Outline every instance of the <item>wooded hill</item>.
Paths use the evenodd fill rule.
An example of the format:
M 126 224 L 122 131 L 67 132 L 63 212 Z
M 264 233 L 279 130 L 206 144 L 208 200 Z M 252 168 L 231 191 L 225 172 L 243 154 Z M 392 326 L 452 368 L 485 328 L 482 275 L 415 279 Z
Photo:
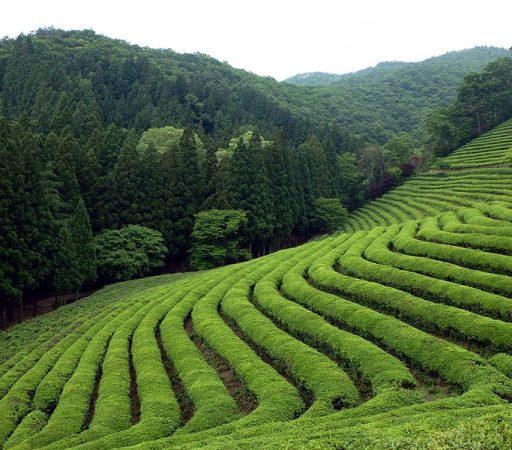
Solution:
M 426 449 L 511 448 L 512 355 L 512 227 L 510 150 L 512 143 L 512 120 L 464 146 L 442 161 L 444 168 L 412 179 L 399 188 L 348 217 L 344 231 L 247 262 L 196 273 L 154 277 L 110 285 L 83 300 L 0 333 L 0 444 L 6 449 L 192 449 L 342 449 L 361 450 L 408 448 Z
M 432 128 L 426 128 L 430 146 L 424 154 L 415 134 L 399 133 L 382 146 L 368 144 L 372 133 L 382 125 L 390 136 L 410 125 L 385 124 L 394 114 L 404 118 L 422 113 L 412 105 L 401 114 L 392 93 L 382 101 L 381 125 L 374 120 L 374 105 L 352 105 L 346 113 L 337 109 L 337 104 L 351 105 L 339 96 L 314 88 L 293 86 L 238 70 L 204 55 L 181 55 L 171 51 L 142 48 L 86 31 L 66 31 L 49 29 L 0 41 L 0 183 L 0 229 L 0 303 L 3 318 L 12 318 L 13 305 L 21 306 L 24 293 L 43 288 L 63 293 L 75 292 L 99 276 L 105 281 L 136 277 L 162 265 L 162 254 L 170 263 L 190 258 L 199 269 L 267 253 L 288 243 L 293 236 L 303 240 L 313 233 L 333 229 L 344 214 L 392 188 L 426 164 L 429 153 L 444 153 L 510 117 L 510 57 L 492 62 L 480 76 L 468 75 L 456 91 L 453 105 L 435 114 Z M 197 213 L 203 214 L 197 223 L 218 223 L 218 228 L 195 229 Z M 352 113 L 363 132 L 355 135 L 349 122 Z M 419 98 L 435 94 L 419 90 Z M 212 242 L 223 242 L 223 248 L 212 247 Z M 193 247 L 194 238 L 200 245 Z
M 417 63 L 393 62 L 384 62 L 373 67 L 356 72 L 342 75 L 319 73 L 305 73 L 289 78 L 284 82 L 302 86 L 313 86 L 312 91 L 332 104 L 331 114 L 336 117 L 343 126 L 373 142 L 383 143 L 395 133 L 402 131 L 412 131 L 417 132 L 428 111 L 440 107 L 446 107 L 454 99 L 458 85 L 466 74 L 481 71 L 491 61 L 501 57 L 510 56 L 510 52 L 504 48 L 486 47 L 477 47 L 470 49 L 452 52 Z

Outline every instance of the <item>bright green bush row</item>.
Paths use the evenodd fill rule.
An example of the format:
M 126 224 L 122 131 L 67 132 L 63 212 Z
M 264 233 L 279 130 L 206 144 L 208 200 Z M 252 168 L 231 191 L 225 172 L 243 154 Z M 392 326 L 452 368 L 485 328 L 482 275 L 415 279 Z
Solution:
M 102 374 L 98 398 L 95 405 L 95 413 L 89 429 L 81 434 L 81 439 L 94 438 L 130 426 L 130 379 L 128 363 L 129 339 L 135 328 L 153 305 L 143 306 L 155 298 L 147 295 L 131 298 L 132 306 L 126 305 L 127 309 L 117 316 L 108 317 L 96 325 L 92 334 L 83 336 L 81 340 L 86 338 L 84 343 L 77 342 L 64 353 L 52 370 L 38 387 L 34 400 L 34 406 L 39 409 L 50 409 L 56 403 L 65 383 L 73 374 L 78 362 L 86 354 L 89 343 L 95 347 L 93 335 L 108 334 L 110 329 L 115 331 L 108 345 L 108 349 L 102 364 Z M 28 447 L 56 441 L 75 434 L 83 428 L 84 418 L 89 409 L 91 392 L 83 392 L 80 396 L 76 395 L 76 384 L 81 382 L 88 376 L 84 374 L 77 382 L 70 381 L 70 385 L 76 396 L 71 395 L 66 408 L 64 394 L 56 410 L 57 424 L 54 419 L 42 433 L 34 437 L 27 443 Z M 81 409 L 83 416 L 77 416 L 75 421 L 69 421 L 69 427 L 65 428 L 58 415 L 62 418 L 72 406 L 74 412 Z M 66 389 L 71 389 L 66 384 Z
M 0 421 L 0 444 L 3 443 L 14 430 L 18 422 L 30 411 L 32 396 L 37 387 L 41 381 L 55 364 L 70 345 L 76 341 L 81 335 L 81 331 L 78 326 L 73 332 L 56 344 L 51 347 L 31 368 L 18 379 L 7 393 L 0 401 L 0 410 L 2 413 L 2 421 Z
M 334 363 L 331 359 L 281 330 L 255 308 L 248 298 L 251 286 L 255 285 L 269 270 L 266 265 L 262 265 L 235 284 L 226 294 L 222 302 L 222 309 L 228 317 L 235 321 L 242 332 L 246 335 L 274 361 L 279 365 L 287 368 L 291 376 L 311 393 L 314 400 L 307 414 L 321 415 L 333 412 L 335 406 L 341 407 L 354 406 L 358 398 L 358 391 L 347 374 Z M 272 266 L 280 265 L 290 258 L 287 251 L 273 257 Z
M 79 324 L 75 323 L 70 325 L 59 332 L 55 332 L 47 336 L 48 341 L 41 343 L 6 371 L 0 379 L 0 397 L 3 397 L 19 378 L 33 367 L 36 362 L 53 346 L 65 339 L 68 345 L 71 345 L 81 334 L 85 332 L 104 316 L 108 313 L 112 313 L 111 310 L 106 309 L 97 313 L 87 320 L 87 317 Z M 23 356 L 23 351 L 19 353 Z
M 356 408 L 347 409 L 322 417 L 307 418 L 303 416 L 298 420 L 286 422 L 274 422 L 252 427 L 246 427 L 237 429 L 236 433 L 227 433 L 224 427 L 220 427 L 191 435 L 177 435 L 152 442 L 148 442 L 128 448 L 137 449 L 150 449 L 173 448 L 198 448 L 202 446 L 209 448 L 215 443 L 224 445 L 230 443 L 235 443 L 241 448 L 254 448 L 251 443 L 254 438 L 258 442 L 261 437 L 269 438 L 275 448 L 297 448 L 288 446 L 289 438 L 285 438 L 281 441 L 280 437 L 289 433 L 293 436 L 306 435 L 311 432 L 328 433 L 341 426 L 347 427 L 356 425 L 361 421 L 365 424 L 368 420 L 372 420 L 372 416 L 392 411 L 398 408 L 416 404 L 422 402 L 416 391 L 401 389 L 386 390 L 377 397 L 371 399 Z
M 451 262 L 461 266 L 487 271 L 493 273 L 512 274 L 512 259 L 506 255 L 494 254 L 475 249 L 420 240 L 401 232 L 393 240 L 393 245 L 402 252 L 414 256 L 424 256 L 433 259 Z
M 512 227 L 512 223 L 507 221 L 489 217 L 483 214 L 483 212 L 478 209 L 474 208 L 461 208 L 463 209 L 457 210 L 457 214 L 461 217 L 464 223 L 475 225 L 479 225 L 487 227 L 491 227 L 495 229 L 499 228 L 508 227 Z
M 380 284 L 385 282 L 399 284 L 408 275 L 412 280 L 422 276 L 369 262 L 363 259 L 361 255 L 375 238 L 382 229 L 373 229 L 369 235 L 359 240 L 338 259 L 342 271 L 358 278 L 339 274 L 336 286 L 344 293 L 349 294 L 360 302 L 390 311 L 416 324 L 448 334 L 453 331 L 468 340 L 492 345 L 499 349 L 512 349 L 512 324 L 493 319 L 443 304 L 431 302 L 395 288 Z M 367 280 L 374 279 L 379 283 Z M 460 303 L 465 300 L 459 299 Z
M 512 356 L 504 353 L 500 353 L 495 355 L 488 359 L 489 363 L 506 375 L 507 377 L 512 378 Z
M 470 234 L 453 233 L 444 231 L 439 228 L 437 218 L 429 218 L 422 222 L 419 230 L 417 236 L 422 239 L 439 243 L 457 246 L 461 246 L 493 252 L 500 253 L 512 253 L 512 239 L 508 237 L 504 236 L 487 235 L 474 233 Z
M 53 410 L 57 402 L 65 384 L 70 378 L 75 370 L 84 352 L 96 334 L 106 326 L 111 327 L 114 320 L 116 324 L 128 319 L 143 306 L 140 302 L 140 297 L 135 297 L 130 299 L 131 301 L 123 303 L 127 311 L 120 313 L 118 320 L 115 313 L 106 315 L 100 319 L 98 316 L 96 324 L 68 348 L 59 359 L 55 365 L 38 386 L 35 392 L 33 402 L 34 409 L 49 412 Z
M 509 222 L 512 222 L 512 210 L 510 207 L 510 203 L 496 202 L 497 203 L 479 205 L 479 209 L 486 214 L 493 218 Z
M 320 291 L 309 285 L 306 281 L 296 277 L 296 283 L 291 283 L 285 278 L 283 282 L 283 290 L 297 301 L 322 314 L 377 340 L 388 348 L 412 361 L 423 369 L 437 374 L 449 382 L 469 389 L 485 386 L 491 386 L 499 392 L 511 394 L 512 383 L 488 364 L 479 356 L 461 347 L 419 330 L 408 324 L 401 321 L 394 317 L 377 312 L 365 306 L 345 300 L 339 296 Z M 346 293 L 354 297 L 364 295 L 365 299 L 374 295 L 375 284 L 353 279 L 339 274 L 331 267 L 347 248 L 363 236 L 357 233 L 353 238 L 316 261 L 309 269 L 309 274 L 314 282 L 323 289 L 341 293 Z
M 390 196 L 386 197 L 378 198 L 374 203 L 378 210 L 384 210 L 394 215 L 395 220 L 391 223 L 396 223 L 401 222 L 407 220 L 411 220 L 411 215 L 401 203 L 395 203 L 394 199 Z
M 376 240 L 367 250 L 366 255 L 370 259 L 402 269 L 415 272 L 464 285 L 472 286 L 478 289 L 485 290 L 503 295 L 512 295 L 512 278 L 504 275 L 474 270 L 455 264 L 423 256 L 413 256 L 395 251 L 381 251 L 378 255 L 378 259 L 370 253 L 378 244 L 382 249 L 383 242 Z M 416 234 L 417 222 L 409 222 L 398 228 L 394 226 L 385 233 L 390 237 L 389 243 L 397 248 L 406 248 L 409 242 L 413 248 L 418 244 L 425 244 L 421 241 L 417 241 L 412 237 Z M 426 243 L 424 250 L 428 256 L 428 249 L 435 248 L 435 244 Z M 398 231 L 395 235 L 391 229 Z
M 86 333 L 90 326 L 93 326 L 94 332 L 101 330 L 101 326 L 113 319 L 120 310 L 117 306 L 110 311 L 106 309 L 105 312 L 111 312 L 109 314 L 101 313 L 92 319 L 84 323 L 80 322 L 77 323 L 73 332 L 64 339 L 49 349 L 38 362 L 19 379 L 2 401 L 5 407 L 1 408 L 5 415 L 6 420 L 0 425 L 3 440 L 13 431 L 12 427 L 32 408 L 31 401 L 32 394 L 39 388 L 41 382 L 50 370 L 56 365 L 55 363 L 65 366 L 67 361 L 62 359 L 64 354 L 68 351 L 70 347 L 83 337 L 82 333 Z M 49 389 L 48 397 L 56 400 L 62 389 L 62 386 L 65 380 L 55 380 L 58 386 L 46 385 Z M 39 399 L 44 399 L 46 395 L 40 394 Z M 45 384 L 38 392 L 43 393 Z M 101 315 L 106 316 L 101 320 Z M 51 400 L 47 406 L 53 402 Z
M 481 148 L 482 152 L 458 152 L 446 158 L 445 160 L 450 162 L 450 163 L 468 160 L 474 159 L 475 160 L 503 156 L 507 151 L 510 146 L 510 142 L 508 145 L 496 144 L 498 145 L 488 146 L 485 148 Z
M 36 410 L 26 415 L 13 433 L 6 442 L 3 448 L 7 449 L 15 446 L 39 432 L 46 424 L 48 420 L 48 415 L 42 411 Z
M 216 296 L 206 296 L 197 302 L 192 311 L 192 318 L 195 329 L 208 346 L 214 349 L 232 368 L 244 384 L 258 399 L 258 406 L 253 412 L 234 423 L 237 428 L 266 422 L 282 420 L 289 420 L 302 412 L 304 408 L 304 404 L 297 390 L 292 386 L 270 366 L 261 360 L 259 356 L 244 342 L 233 331 L 218 314 L 220 299 Z M 269 257 L 246 263 L 252 269 L 261 265 L 267 270 L 271 269 L 273 255 L 271 255 L 269 263 Z M 228 424 L 227 428 L 231 429 Z
M 488 235 L 512 237 L 512 227 L 496 226 L 492 226 L 472 224 L 462 223 L 458 217 L 454 212 L 443 214 L 443 216 L 439 218 L 439 224 L 442 230 L 453 233 L 487 234 Z
M 377 394 L 387 389 L 403 386 L 412 387 L 416 382 L 403 363 L 375 345 L 356 335 L 340 329 L 330 324 L 318 315 L 284 298 L 279 292 L 276 285 L 283 277 L 283 284 L 285 278 L 301 275 L 307 266 L 326 249 L 325 243 L 319 249 L 308 247 L 308 252 L 281 265 L 275 270 L 267 275 L 256 285 L 254 294 L 258 304 L 283 326 L 289 331 L 300 336 L 304 336 L 313 341 L 327 352 L 340 358 L 352 369 L 360 374 L 362 378 L 371 384 L 373 392 Z
M 494 196 L 490 194 L 468 193 L 440 191 L 436 193 L 429 192 L 427 187 L 407 187 L 407 194 L 410 196 L 416 196 L 419 201 L 425 201 L 429 202 L 432 200 L 436 200 L 448 203 L 449 209 L 453 210 L 459 207 L 474 207 L 476 203 L 492 201 L 503 200 L 505 196 Z
M 98 394 L 95 404 L 94 414 L 89 429 L 80 434 L 80 441 L 93 440 L 105 435 L 129 428 L 132 422 L 130 391 L 131 387 L 129 358 L 131 350 L 133 332 L 148 313 L 163 299 L 165 292 L 156 290 L 146 294 L 146 298 L 142 299 L 139 310 L 133 311 L 122 319 L 111 340 L 102 365 L 102 376 L 100 382 Z
M 194 277 L 190 277 L 176 283 L 164 290 L 165 297 L 152 308 L 139 323 L 133 334 L 132 343 L 132 355 L 137 384 L 137 391 L 140 402 L 140 421 L 130 428 L 95 439 L 94 433 L 83 433 L 71 438 L 62 440 L 48 447 L 48 449 L 63 449 L 78 446 L 82 449 L 107 449 L 124 446 L 159 438 L 170 434 L 179 426 L 180 418 L 180 409 L 162 360 L 155 334 L 158 325 L 168 311 L 176 305 L 199 280 Z
M 352 260 L 357 262 L 346 263 L 346 272 L 353 273 L 357 276 L 410 292 L 414 295 L 426 297 L 467 309 L 505 320 L 512 320 L 512 302 L 508 298 L 460 284 L 442 280 L 447 274 L 443 263 L 431 264 L 431 261 L 427 261 L 427 270 L 434 273 L 435 278 L 416 273 L 417 267 L 422 261 L 415 262 L 416 257 L 408 257 L 389 251 L 389 244 L 398 231 L 400 226 L 391 226 L 387 230 L 375 229 L 367 236 L 368 240 L 366 250 L 363 244 L 359 249 L 368 261 L 357 261 L 357 254 L 354 251 Z M 409 261 L 412 271 L 403 266 Z
M 400 200 L 405 199 L 411 199 L 411 201 L 421 204 L 425 204 L 440 211 L 452 210 L 453 209 L 462 206 L 473 206 L 473 203 L 466 202 L 466 204 L 459 204 L 458 199 L 448 196 L 442 196 L 434 194 L 430 194 L 426 192 L 426 188 L 419 191 L 420 192 L 415 193 L 404 190 L 403 191 L 395 190 L 391 195 Z
M 208 442 L 208 450 L 247 449 L 255 449 L 296 448 L 312 450 L 323 449 L 334 449 L 361 450 L 414 448 L 423 450 L 440 449 L 446 450 L 451 449 L 455 450 L 475 448 L 490 449 L 512 448 L 512 427 L 510 423 L 512 416 L 504 405 L 491 404 L 487 406 L 470 406 L 466 408 L 447 409 L 441 407 L 437 410 L 430 409 L 424 412 L 415 412 L 412 407 L 403 410 L 399 416 L 391 413 L 369 418 L 358 424 L 347 420 L 340 424 L 333 422 L 330 427 L 314 425 L 300 429 L 283 429 L 268 433 L 263 433 L 245 438 L 238 435 L 218 438 Z M 200 442 L 185 448 L 200 448 Z M 150 449 L 161 448 L 156 445 L 146 448 Z
M 126 282 L 106 287 L 87 297 L 58 309 L 50 314 L 46 314 L 12 327 L 2 332 L 0 336 L 0 361 L 4 361 L 0 367 L 0 376 L 12 368 L 16 364 L 28 355 L 38 347 L 41 356 L 48 350 L 48 342 L 56 343 L 60 336 L 64 336 L 72 331 L 77 325 L 76 319 L 80 316 L 81 327 L 86 322 L 106 310 L 110 313 L 119 308 L 130 290 Z M 137 287 L 141 288 L 150 281 L 144 280 L 137 280 Z
M 203 275 L 203 283 L 187 294 L 166 316 L 160 326 L 162 341 L 167 354 L 194 405 L 194 415 L 186 425 L 178 431 L 182 433 L 193 433 L 220 425 L 233 420 L 237 417 L 237 405 L 215 371 L 205 360 L 202 354 L 186 333 L 184 327 L 184 321 L 197 301 L 206 296 L 220 300 L 226 291 L 243 272 L 237 265 Z
M 28 441 L 24 448 L 42 447 L 82 431 L 86 420 L 97 375 L 113 332 L 113 328 L 107 327 L 98 332 L 86 348 L 75 371 L 64 387 L 58 403 L 47 424 L 42 431 Z
M 507 143 L 503 143 L 481 147 L 480 151 L 476 151 L 456 152 L 443 160 L 449 162 L 452 167 L 454 163 L 462 161 L 467 162 L 465 161 L 475 160 L 495 158 L 503 158 L 507 153 L 507 151 L 511 144 L 509 140 Z

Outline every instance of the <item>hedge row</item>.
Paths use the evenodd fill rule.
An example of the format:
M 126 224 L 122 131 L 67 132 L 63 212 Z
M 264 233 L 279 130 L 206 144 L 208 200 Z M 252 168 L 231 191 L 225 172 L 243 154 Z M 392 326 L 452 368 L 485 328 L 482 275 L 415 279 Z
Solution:
M 216 296 L 206 296 L 197 302 L 192 311 L 192 318 L 195 329 L 208 346 L 214 349 L 232 368 L 245 385 L 258 399 L 258 406 L 253 412 L 234 423 L 236 428 L 273 421 L 284 420 L 289 420 L 303 412 L 304 404 L 297 390 L 285 379 L 270 366 L 260 359 L 250 346 L 240 339 L 218 314 L 218 308 L 221 299 Z M 274 263 L 271 258 L 268 257 L 244 264 L 252 270 L 260 264 L 269 271 Z
M 42 430 L 47 423 L 48 419 L 48 415 L 42 411 L 36 410 L 26 415 L 13 433 L 6 442 L 3 448 L 8 449 L 13 447 L 27 439 Z
M 124 446 L 157 438 L 168 435 L 179 426 L 180 416 L 179 406 L 170 384 L 161 356 L 160 351 L 155 335 L 156 328 L 166 313 L 180 301 L 194 284 L 195 277 L 171 285 L 162 290 L 163 300 L 158 301 L 146 314 L 133 333 L 131 349 L 137 384 L 137 391 L 140 402 L 140 421 L 130 428 L 100 437 L 101 433 L 95 434 L 93 429 L 89 432 L 82 433 L 74 437 L 62 440 L 48 447 L 48 449 L 64 449 L 80 445 L 79 448 L 88 449 L 106 449 Z M 156 288 L 157 292 L 162 288 Z
M 427 269 L 434 277 L 416 273 L 416 267 L 422 264 L 421 260 L 417 262 L 414 257 L 407 257 L 390 251 L 389 246 L 392 239 L 398 232 L 400 226 L 393 226 L 386 230 L 374 229 L 368 237 L 369 243 L 365 249 L 363 244 L 351 254 L 356 257 L 351 259 L 357 263 L 346 263 L 347 272 L 368 280 L 374 281 L 406 291 L 414 295 L 450 304 L 504 320 L 512 320 L 512 302 L 508 298 L 467 286 L 437 278 L 444 278 L 447 274 L 443 263 L 431 264 L 427 260 Z M 367 261 L 361 260 L 357 260 L 357 256 L 364 256 Z M 413 270 L 409 271 L 407 262 Z M 357 254 L 358 249 L 362 254 Z
M 323 415 L 333 412 L 335 406 L 340 408 L 354 406 L 359 398 L 357 389 L 346 373 L 341 369 L 329 358 L 278 328 L 266 317 L 258 311 L 248 298 L 250 294 L 251 286 L 255 285 L 262 276 L 269 272 L 269 268 L 264 265 L 244 277 L 227 292 L 222 302 L 222 308 L 224 312 L 230 319 L 234 320 L 243 333 L 247 336 L 279 366 L 286 367 L 290 375 L 301 385 L 312 394 L 314 400 L 308 412 L 309 415 Z M 274 256 L 272 264 L 275 267 L 290 259 L 288 252 Z
M 19 378 L 29 371 L 37 362 L 44 355 L 54 346 L 64 340 L 68 346 L 73 344 L 77 338 L 78 338 L 91 327 L 95 325 L 95 323 L 108 313 L 104 311 L 95 315 L 91 318 L 80 323 L 75 323 L 65 328 L 52 336 L 48 336 L 49 340 L 35 347 L 31 352 L 27 354 L 4 373 L 0 380 L 0 398 L 4 396 Z M 112 311 L 107 312 L 112 314 Z
M 341 359 L 353 370 L 360 374 L 362 378 L 371 384 L 373 392 L 377 394 L 391 388 L 404 387 L 411 387 L 415 385 L 415 381 L 404 364 L 375 345 L 356 335 L 340 329 L 330 324 L 321 317 L 285 298 L 278 291 L 277 285 L 283 277 L 283 285 L 286 278 L 295 275 L 300 276 L 311 261 L 326 250 L 325 244 L 318 248 L 309 248 L 307 253 L 287 262 L 268 274 L 256 285 L 254 293 L 255 299 L 259 305 L 288 331 L 313 341 L 327 352 Z
M 512 382 L 491 366 L 481 357 L 459 346 L 426 333 L 394 317 L 377 312 L 363 305 L 348 301 L 338 295 L 329 294 L 314 288 L 299 276 L 291 274 L 283 279 L 283 290 L 296 301 L 366 336 L 373 338 L 389 349 L 405 357 L 424 370 L 438 374 L 448 382 L 462 387 L 467 390 L 477 388 L 487 389 L 491 388 L 504 395 L 510 395 L 512 391 Z M 355 296 L 360 289 L 331 267 L 340 256 L 340 248 L 336 248 L 315 262 L 309 269 L 309 275 L 316 284 L 323 289 L 339 293 L 345 292 Z
M 389 265 L 405 270 L 419 273 L 436 278 L 474 287 L 480 290 L 484 290 L 503 295 L 512 295 L 512 277 L 472 269 L 448 262 L 437 260 L 429 257 L 413 256 L 399 252 L 398 247 L 406 247 L 406 242 L 411 242 L 413 247 L 416 243 L 424 244 L 422 241 L 417 241 L 413 238 L 417 228 L 417 222 L 410 222 L 399 226 L 390 227 L 385 234 L 388 238 L 385 242 L 379 239 L 372 243 L 365 254 L 370 260 Z M 381 249 L 378 253 L 373 254 L 373 249 Z M 395 251 L 389 251 L 390 246 L 394 247 Z M 432 248 L 426 245 L 425 250 Z
M 170 310 L 160 325 L 161 335 L 164 348 L 188 394 L 194 404 L 194 415 L 191 419 L 179 432 L 192 433 L 214 427 L 233 420 L 237 417 L 237 405 L 215 371 L 205 360 L 202 354 L 186 333 L 184 327 L 184 321 L 191 312 L 194 305 L 204 296 L 215 297 L 219 302 L 226 291 L 243 272 L 237 265 L 220 271 L 215 271 L 203 276 L 204 280 L 202 284 L 187 294 L 183 300 Z
M 512 237 L 512 227 L 498 226 L 493 226 L 472 224 L 462 223 L 457 215 L 452 212 L 443 215 L 439 220 L 440 228 L 444 231 L 452 233 L 459 233 L 482 234 L 488 235 Z
M 500 253 L 500 256 L 504 256 L 503 253 L 512 254 L 512 238 L 504 236 L 487 235 L 474 233 L 472 234 L 463 234 L 447 232 L 440 229 L 436 218 L 430 218 L 422 222 L 422 223 L 417 235 L 421 239 L 449 245 L 462 246 L 492 252 Z
M 392 241 L 394 246 L 403 253 L 414 256 L 422 256 L 443 261 L 448 261 L 458 265 L 481 270 L 493 273 L 508 274 L 512 274 L 512 260 L 509 256 L 484 252 L 480 250 L 475 249 L 420 240 L 404 233 L 399 233 Z
M 70 345 L 80 337 L 81 331 L 79 326 L 69 335 L 53 346 L 26 372 L 21 376 L 0 401 L 0 411 L 2 411 L 2 421 L 0 421 L 0 444 L 2 444 L 14 430 L 19 421 L 31 410 L 31 405 L 32 395 L 41 381 L 55 364 Z
M 365 304 L 375 306 L 394 313 L 423 327 L 449 334 L 453 331 L 467 340 L 491 345 L 498 349 L 512 349 L 512 324 L 481 316 L 477 314 L 440 303 L 435 303 L 412 295 L 403 291 L 371 281 L 367 281 L 366 278 L 374 278 L 382 282 L 409 275 L 414 278 L 417 274 L 408 272 L 397 274 L 398 269 L 382 266 L 364 260 L 360 256 L 366 249 L 381 229 L 376 229 L 349 249 L 339 259 L 340 268 L 345 272 L 359 278 L 339 274 L 339 279 L 336 284 L 342 293 L 350 294 L 352 298 Z
M 43 315 L 14 326 L 2 332 L 0 350 L 0 377 L 37 349 L 42 356 L 49 348 L 49 341 L 54 344 L 71 332 L 77 327 L 76 318 L 80 317 L 81 326 L 84 327 L 85 322 L 96 317 L 107 309 L 112 312 L 118 308 L 118 302 L 122 302 L 123 298 L 119 293 L 124 290 L 120 288 L 114 289 L 106 287 L 95 294 L 60 308 L 48 315 Z
M 506 375 L 508 378 L 512 378 L 512 356 L 508 354 L 502 353 L 494 355 L 488 359 L 489 363 Z
M 111 327 L 112 321 L 116 320 L 115 324 L 120 322 L 116 318 L 116 314 L 108 314 L 100 320 L 63 353 L 55 365 L 38 386 L 35 392 L 33 402 L 34 408 L 48 413 L 52 412 L 59 399 L 64 386 L 71 377 L 77 366 L 84 352 L 93 339 L 100 331 L 106 327 Z M 119 315 L 121 323 L 142 307 L 139 297 L 135 297 L 131 302 L 123 303 L 128 311 Z

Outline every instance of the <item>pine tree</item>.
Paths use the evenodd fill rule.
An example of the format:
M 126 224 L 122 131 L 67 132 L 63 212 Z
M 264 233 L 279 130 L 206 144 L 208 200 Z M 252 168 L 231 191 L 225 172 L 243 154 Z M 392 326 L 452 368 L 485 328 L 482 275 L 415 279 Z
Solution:
M 77 252 L 77 248 L 74 242 L 68 223 L 64 223 L 59 230 L 56 240 L 54 258 L 54 269 L 52 281 L 52 285 L 55 291 L 55 300 L 54 307 L 58 307 L 62 303 L 59 298 L 59 294 L 68 294 L 72 292 L 76 292 L 80 287 L 82 278 L 80 263 L 80 258 Z
M 21 171 L 22 163 L 18 152 L 11 135 L 11 127 L 6 118 L 0 116 L 0 218 L 0 272 L 0 304 L 3 328 L 7 323 L 7 313 L 13 301 L 19 299 L 21 293 L 15 281 L 15 268 L 20 265 L 19 261 L 22 255 L 17 246 L 17 240 L 15 216 L 15 189 L 16 179 Z
M 59 185 L 58 190 L 62 203 L 60 214 L 61 218 L 70 216 L 76 204 L 77 200 L 80 196 L 80 190 L 76 174 L 76 168 L 72 153 L 74 144 L 72 136 L 67 132 L 59 137 L 59 142 L 57 150 L 57 154 L 53 162 L 53 171 Z
M 78 289 L 88 282 L 96 281 L 96 258 L 90 221 L 83 200 L 79 199 L 71 217 L 69 221 L 69 229 L 77 257 L 78 261 L 78 267 L 80 276 L 79 283 L 76 287 Z
M 120 227 L 124 225 L 141 223 L 140 209 L 139 202 L 141 196 L 139 174 L 140 166 L 140 161 L 138 152 L 136 148 L 137 142 L 135 133 L 131 131 L 124 144 L 114 170 L 114 186 L 112 192 L 112 202 L 110 209 L 110 213 L 114 218 L 115 227 Z
M 258 132 L 254 131 L 248 145 L 240 138 L 233 156 L 233 190 L 235 207 L 246 212 L 248 220 L 248 234 L 254 251 L 258 253 L 265 253 L 265 246 L 272 236 L 273 226 L 275 219 L 273 202 L 264 161 L 261 138 Z
M 97 223 L 100 216 L 100 207 L 104 193 L 100 186 L 101 182 L 101 167 L 99 161 L 97 152 L 101 142 L 100 134 L 96 129 L 88 140 L 85 151 L 82 169 L 77 175 L 81 194 L 91 219 L 92 223 Z
M 327 189 L 322 192 L 322 196 L 329 197 L 341 197 L 341 182 L 337 159 L 338 154 L 342 152 L 339 147 L 342 143 L 342 139 L 338 129 L 336 126 L 331 125 L 324 133 L 322 145 L 325 155 L 327 174 Z
M 26 290 L 37 288 L 47 276 L 50 270 L 51 241 L 54 235 L 49 193 L 47 188 L 46 175 L 41 159 L 41 153 L 36 137 L 30 128 L 30 124 L 23 120 L 12 126 L 0 117 L 0 150 L 2 154 L 0 169 L 2 188 L 0 194 L 1 229 L 0 246 L 1 261 L 0 266 L 1 277 L 0 288 L 0 298 L 4 306 L 2 314 L 5 320 L 7 306 L 17 302 L 19 307 L 19 320 L 21 320 L 23 303 L 23 295 Z
M 203 201 L 203 194 L 204 190 L 201 175 L 201 171 L 195 139 L 193 131 L 189 128 L 185 128 L 176 151 L 175 164 L 175 183 L 173 191 L 174 196 L 173 209 L 173 222 L 176 236 L 175 242 L 181 250 L 185 250 L 190 247 L 191 237 L 194 221 L 194 217 Z
M 271 188 L 275 217 L 273 235 L 273 240 L 278 242 L 290 236 L 295 224 L 294 210 L 296 209 L 295 200 L 292 196 L 292 181 L 289 176 L 289 167 L 287 167 L 286 155 L 287 151 L 282 130 L 275 130 L 272 136 L 272 142 L 270 146 L 264 150 L 266 166 L 270 188 Z

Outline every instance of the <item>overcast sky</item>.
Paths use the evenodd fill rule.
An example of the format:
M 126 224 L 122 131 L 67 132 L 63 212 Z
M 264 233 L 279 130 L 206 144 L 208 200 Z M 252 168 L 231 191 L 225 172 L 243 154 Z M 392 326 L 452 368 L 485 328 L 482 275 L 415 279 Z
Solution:
M 388 60 L 417 61 L 452 50 L 457 50 L 480 45 L 512 47 L 512 0 L 316 0 L 312 1 L 294 0 L 147 0 L 141 1 L 123 0 L 4 0 L 1 5 L 0 36 L 14 36 L 48 26 L 67 29 L 93 29 L 99 33 L 143 46 L 169 48 L 179 52 L 200 52 L 261 75 L 269 75 L 280 80 L 301 72 L 321 71 L 339 73 L 354 71 Z

